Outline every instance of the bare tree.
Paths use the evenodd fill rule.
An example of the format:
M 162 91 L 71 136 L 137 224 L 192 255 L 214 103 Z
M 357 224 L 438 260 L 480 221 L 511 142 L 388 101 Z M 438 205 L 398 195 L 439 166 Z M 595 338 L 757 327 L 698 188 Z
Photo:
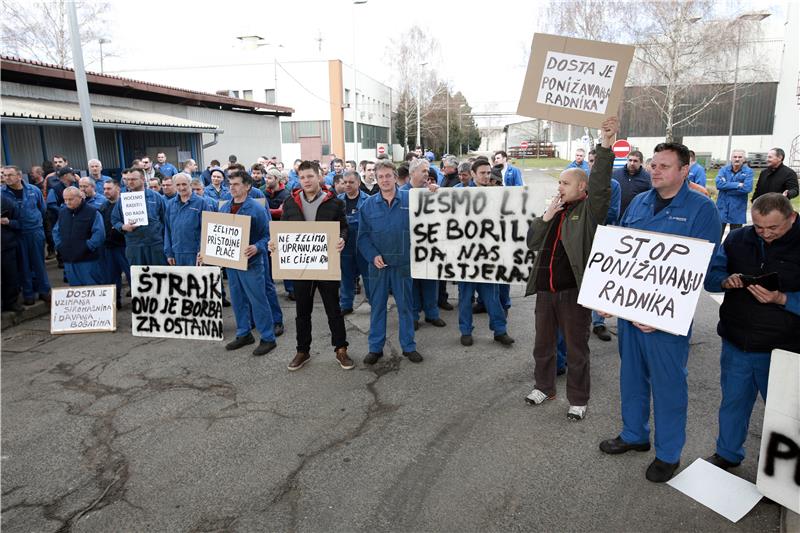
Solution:
M 29 3 L 16 0 L 2 0 L 2 43 L 5 53 L 28 59 L 55 64 L 62 67 L 72 67 L 72 57 L 67 10 L 67 0 L 57 0 Z M 85 48 L 84 57 L 86 64 L 94 63 L 99 57 L 99 51 L 87 45 L 108 36 L 107 15 L 111 5 L 107 2 L 81 2 L 77 6 L 81 43 Z

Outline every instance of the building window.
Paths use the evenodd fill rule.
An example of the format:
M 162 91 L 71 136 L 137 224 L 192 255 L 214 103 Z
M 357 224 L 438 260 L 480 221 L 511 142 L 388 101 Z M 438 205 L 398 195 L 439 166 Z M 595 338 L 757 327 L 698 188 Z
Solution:
M 237 90 L 233 90 L 235 91 L 231 91 L 231 96 L 235 98 L 239 98 L 239 91 Z
M 354 142 L 354 131 L 353 122 L 351 121 L 345 121 L 345 142 Z
M 251 90 L 243 90 L 242 93 L 242 97 L 247 100 L 253 100 L 253 91 Z
M 323 144 L 330 144 L 330 121 L 295 121 L 291 122 L 281 122 L 281 137 L 283 143 L 299 143 L 301 137 L 319 137 Z
M 265 92 L 265 103 L 271 104 L 275 104 L 275 89 L 266 89 Z
M 345 105 L 349 107 L 350 105 L 350 91 L 349 89 L 345 89 L 345 94 L 344 101 Z

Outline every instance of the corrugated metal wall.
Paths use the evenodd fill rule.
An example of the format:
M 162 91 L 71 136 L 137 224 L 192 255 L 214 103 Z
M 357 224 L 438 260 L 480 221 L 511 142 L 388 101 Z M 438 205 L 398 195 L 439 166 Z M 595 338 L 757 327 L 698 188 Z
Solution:
M 204 150 L 204 159 L 206 163 L 214 159 L 225 162 L 231 154 L 236 155 L 239 161 L 246 165 L 254 163 L 260 155 L 281 157 L 281 131 L 278 117 L 204 108 L 187 107 L 187 119 L 216 125 L 225 132 L 218 136 L 218 144 Z M 203 136 L 205 142 L 209 142 L 214 137 L 208 133 Z
M 11 164 L 20 167 L 23 171 L 27 173 L 31 166 L 40 165 L 43 161 L 43 154 L 39 130 L 39 126 L 29 125 L 25 125 L 5 124 L 3 130 L 7 137 L 3 141 L 8 144 L 10 161 L 6 161 L 5 152 L 3 155 L 3 164 Z

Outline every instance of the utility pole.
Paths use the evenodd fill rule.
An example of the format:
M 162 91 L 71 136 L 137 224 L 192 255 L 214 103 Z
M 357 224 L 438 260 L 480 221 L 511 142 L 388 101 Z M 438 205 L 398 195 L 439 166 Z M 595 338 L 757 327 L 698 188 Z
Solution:
M 91 107 L 87 81 L 83 59 L 80 35 L 78 27 L 76 7 L 75 2 L 68 2 L 68 13 L 72 51 L 76 85 L 81 115 L 81 122 L 87 158 L 88 160 L 97 158 L 97 149 L 91 112 Z

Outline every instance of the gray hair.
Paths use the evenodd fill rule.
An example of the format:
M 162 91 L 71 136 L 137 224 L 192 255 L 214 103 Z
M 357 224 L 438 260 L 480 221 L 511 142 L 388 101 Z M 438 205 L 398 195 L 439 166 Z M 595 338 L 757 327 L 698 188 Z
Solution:
M 443 159 L 443 167 L 457 168 L 458 166 L 458 162 L 456 157 L 454 156 L 448 156 Z
M 429 161 L 425 158 L 417 158 L 412 160 L 409 164 L 409 173 L 413 173 L 420 167 L 424 165 L 430 167 Z
M 90 159 L 87 163 L 87 166 L 91 165 L 94 163 L 100 164 L 101 168 L 102 167 L 102 163 L 99 159 L 93 158 L 94 159 Z
M 458 165 L 458 172 L 461 173 L 470 173 L 471 171 L 471 163 L 468 161 L 464 161 Z
M 189 174 L 184 172 L 180 172 L 180 173 L 175 174 L 172 179 L 173 179 L 173 183 L 175 183 L 176 179 L 180 177 L 186 178 L 188 183 L 192 184 L 190 183 L 194 180 L 193 179 Z

